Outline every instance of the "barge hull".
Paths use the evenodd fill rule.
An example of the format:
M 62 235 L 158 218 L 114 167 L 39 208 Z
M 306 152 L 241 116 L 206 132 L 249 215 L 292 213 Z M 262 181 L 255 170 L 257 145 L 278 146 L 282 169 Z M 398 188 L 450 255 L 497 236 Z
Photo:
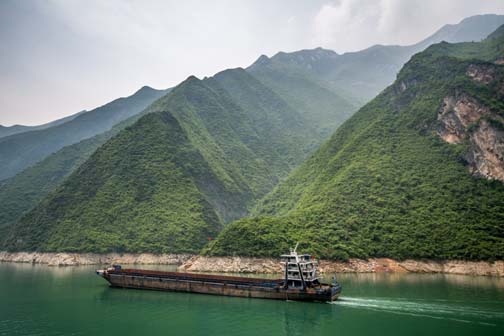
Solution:
M 249 284 L 229 283 L 218 281 L 212 281 L 211 278 L 205 279 L 200 275 L 196 275 L 194 280 L 170 278 L 159 276 L 151 276 L 133 275 L 125 273 L 116 273 L 112 272 L 103 276 L 113 287 L 126 288 L 181 292 L 241 297 L 269 299 L 291 300 L 302 301 L 333 301 L 337 299 L 340 293 L 339 289 L 330 286 L 326 289 L 320 290 L 309 288 L 305 290 L 291 289 L 285 289 L 279 285 L 274 287 L 253 285 Z

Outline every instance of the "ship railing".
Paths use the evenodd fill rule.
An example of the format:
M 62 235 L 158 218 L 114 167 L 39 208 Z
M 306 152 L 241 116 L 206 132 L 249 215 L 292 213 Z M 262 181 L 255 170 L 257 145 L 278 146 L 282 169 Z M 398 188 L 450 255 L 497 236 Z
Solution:
M 312 275 L 303 274 L 303 278 L 306 280 L 318 279 L 316 278 L 319 278 L 315 275 L 311 276 Z M 288 278 L 291 279 L 295 279 L 300 280 L 301 278 L 299 274 L 299 273 L 297 274 L 288 274 Z

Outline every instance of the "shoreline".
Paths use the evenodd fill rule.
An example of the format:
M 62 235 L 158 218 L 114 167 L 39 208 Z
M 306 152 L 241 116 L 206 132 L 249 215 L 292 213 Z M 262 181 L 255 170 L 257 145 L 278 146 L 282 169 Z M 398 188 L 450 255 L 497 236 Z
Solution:
M 0 262 L 20 263 L 43 264 L 50 266 L 69 266 L 92 265 L 130 264 L 159 265 L 181 265 L 193 256 L 188 254 L 163 254 L 141 253 L 109 253 L 103 254 L 93 253 L 39 252 L 12 252 L 0 251 Z
M 367 260 L 357 259 L 350 259 L 346 262 L 321 260 L 319 262 L 319 273 L 427 273 L 470 275 L 504 277 L 504 260 L 494 261 L 496 262 L 478 261 L 446 260 L 442 261 L 426 260 L 415 260 L 411 259 L 400 261 L 388 258 L 371 258 Z M 196 272 L 218 272 L 241 273 L 258 273 L 269 274 L 276 273 L 280 274 L 284 271 L 277 259 L 269 258 L 225 257 L 216 257 L 194 256 L 179 267 L 179 271 Z
M 50 253 L 28 252 L 10 252 L 0 251 L 0 262 L 17 263 L 44 264 L 51 266 L 107 265 L 115 264 L 179 265 L 179 271 L 190 272 L 248 273 L 265 274 L 280 274 L 283 270 L 277 258 L 227 257 L 210 257 L 186 254 L 116 253 L 99 254 L 93 253 Z M 480 261 L 446 260 L 442 261 L 426 260 L 415 260 L 411 259 L 400 261 L 388 258 L 371 258 L 367 260 L 357 259 L 350 259 L 346 262 L 319 260 L 319 273 L 434 273 L 504 277 L 504 260 L 494 262 Z

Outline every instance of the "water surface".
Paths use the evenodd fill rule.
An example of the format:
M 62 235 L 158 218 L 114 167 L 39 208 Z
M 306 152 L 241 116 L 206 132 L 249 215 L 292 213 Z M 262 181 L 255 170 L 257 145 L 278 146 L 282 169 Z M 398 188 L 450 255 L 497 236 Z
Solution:
M 77 267 L 57 268 L 40 265 L 14 264 L 0 264 L 0 335 L 224 335 L 442 335 L 504 335 L 504 279 L 495 278 L 447 275 L 397 274 L 345 274 L 337 277 L 344 287 L 341 300 L 333 303 L 307 303 L 224 297 L 204 295 L 109 288 L 106 282 L 94 274 L 94 267 Z

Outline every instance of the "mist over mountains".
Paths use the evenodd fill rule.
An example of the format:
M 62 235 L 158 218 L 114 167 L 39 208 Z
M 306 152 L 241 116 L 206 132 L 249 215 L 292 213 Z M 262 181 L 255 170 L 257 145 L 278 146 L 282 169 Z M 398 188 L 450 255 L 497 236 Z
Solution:
M 118 99 L 94 110 L 82 113 L 70 120 L 62 122 L 58 122 L 55 126 L 16 134 L 6 137 L 0 138 L 0 180 L 10 177 L 65 146 L 93 136 L 102 133 L 121 121 L 141 112 L 156 99 L 165 94 L 166 90 L 157 90 L 147 87 L 143 87 L 130 97 Z
M 60 125 L 75 118 L 79 115 L 83 113 L 88 112 L 84 110 L 75 114 L 41 125 L 35 126 L 13 125 L 8 127 L 0 125 L 0 138 L 20 133 L 44 129 Z
M 228 69 L 206 79 L 191 77 L 170 90 L 155 90 L 145 86 L 133 95 L 35 130 L 26 128 L 0 138 L 0 233 L 3 249 L 27 251 L 199 253 L 271 256 L 285 250 L 298 240 L 306 250 L 331 259 L 374 256 L 483 259 L 502 258 L 504 210 L 501 203 L 504 191 L 499 176 L 502 158 L 502 64 L 502 27 L 482 42 L 478 43 L 504 23 L 504 16 L 488 15 L 468 18 L 456 25 L 446 25 L 433 35 L 412 46 L 373 46 L 362 51 L 342 54 L 320 48 L 289 53 L 280 52 L 270 58 L 263 55 L 247 68 Z M 471 106 L 481 106 L 467 124 L 461 116 L 443 123 L 437 113 L 444 99 L 458 101 L 467 95 Z M 485 74 L 467 75 L 469 66 L 485 67 Z M 440 134 L 457 134 L 459 143 L 447 143 Z M 455 236 L 455 240 L 447 241 L 442 237 Z
M 468 259 L 502 259 L 504 249 L 504 68 L 504 25 L 485 40 L 479 43 L 437 44 L 416 55 L 402 68 L 395 82 L 351 117 L 307 160 L 260 202 L 254 212 L 254 218 L 245 218 L 230 224 L 206 250 L 209 255 L 235 254 L 257 256 L 275 256 L 297 241 L 303 249 L 329 259 L 384 257 L 399 259 L 413 258 Z

